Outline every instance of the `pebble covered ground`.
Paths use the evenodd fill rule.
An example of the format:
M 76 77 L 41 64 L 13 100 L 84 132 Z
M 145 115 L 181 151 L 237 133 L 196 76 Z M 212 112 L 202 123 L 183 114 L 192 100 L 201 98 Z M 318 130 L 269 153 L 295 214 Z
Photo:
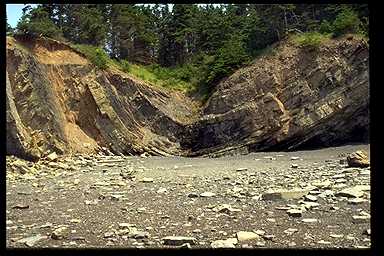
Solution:
M 357 150 L 364 150 L 369 153 L 369 145 L 350 145 L 317 150 L 290 152 L 265 152 L 217 158 L 145 157 L 104 156 L 100 155 L 88 156 L 56 157 L 33 164 L 7 155 L 6 208 L 6 243 L 8 247 L 120 248 L 218 248 L 222 247 L 235 248 L 370 248 L 370 168 L 348 168 L 345 160 L 347 155 Z

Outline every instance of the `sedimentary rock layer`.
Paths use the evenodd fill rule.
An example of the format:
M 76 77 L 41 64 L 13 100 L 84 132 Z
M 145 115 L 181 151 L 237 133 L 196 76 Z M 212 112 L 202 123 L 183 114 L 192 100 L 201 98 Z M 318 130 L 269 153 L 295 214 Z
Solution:
M 24 157 L 37 158 L 52 151 L 63 154 L 78 153 L 96 153 L 102 146 L 116 153 L 130 154 L 177 155 L 191 156 L 204 155 L 219 155 L 233 150 L 243 152 L 273 149 L 290 149 L 315 144 L 324 146 L 357 139 L 367 139 L 369 120 L 368 110 L 369 102 L 368 45 L 357 38 L 350 37 L 330 41 L 316 50 L 298 47 L 287 41 L 276 47 L 273 54 L 268 54 L 258 59 L 251 65 L 239 70 L 219 84 L 207 103 L 203 106 L 180 93 L 146 84 L 112 67 L 102 71 L 97 69 L 80 53 L 63 43 L 47 39 L 7 38 L 7 153 Z

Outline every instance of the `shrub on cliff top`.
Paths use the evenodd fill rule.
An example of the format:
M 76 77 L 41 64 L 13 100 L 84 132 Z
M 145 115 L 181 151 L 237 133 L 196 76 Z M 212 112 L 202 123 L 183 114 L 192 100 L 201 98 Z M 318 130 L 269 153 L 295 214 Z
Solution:
M 307 33 L 298 34 L 294 36 L 293 40 L 297 45 L 306 47 L 315 48 L 319 47 L 321 44 L 321 43 L 330 38 L 331 34 L 322 34 L 318 32 L 305 32 Z

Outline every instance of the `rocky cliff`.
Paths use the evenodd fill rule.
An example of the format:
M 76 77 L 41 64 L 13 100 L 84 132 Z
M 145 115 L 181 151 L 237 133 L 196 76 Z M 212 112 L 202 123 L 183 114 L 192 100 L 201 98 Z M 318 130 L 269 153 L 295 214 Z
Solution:
M 205 105 L 201 106 L 183 94 L 149 85 L 114 68 L 102 71 L 97 69 L 80 53 L 63 43 L 47 39 L 13 38 L 8 37 L 7 45 L 7 154 L 36 159 L 53 151 L 63 154 L 80 153 L 95 153 L 106 148 L 117 154 L 140 154 L 144 152 L 155 155 L 178 155 L 189 156 L 225 154 L 229 151 L 243 152 L 273 149 L 293 149 L 309 145 L 326 146 L 358 139 L 367 139 L 369 124 L 369 93 L 368 46 L 359 39 L 352 37 L 333 40 L 314 50 L 298 47 L 287 41 L 276 47 L 273 54 L 268 54 L 258 59 L 251 65 L 238 71 L 217 85 L 216 90 Z

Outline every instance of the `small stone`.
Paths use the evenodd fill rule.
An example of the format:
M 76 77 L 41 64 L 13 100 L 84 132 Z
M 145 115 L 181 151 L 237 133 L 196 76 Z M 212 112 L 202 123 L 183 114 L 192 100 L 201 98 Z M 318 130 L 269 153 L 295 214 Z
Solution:
M 213 211 L 221 213 L 224 213 L 229 214 L 233 212 L 239 212 L 242 210 L 240 209 L 233 208 L 228 204 L 223 204 L 218 206 L 217 206 L 213 208 Z
M 130 236 L 133 236 L 133 238 L 138 239 L 142 239 L 147 238 L 149 237 L 149 233 L 147 232 L 139 231 L 137 231 L 133 233 L 131 231 Z
M 83 202 L 87 205 L 95 205 L 99 202 L 98 201 L 97 199 L 93 200 L 86 200 Z
M 289 235 L 291 235 L 299 230 L 294 228 L 293 228 L 289 228 L 283 231 L 283 232 Z
M 240 231 L 241 232 L 237 232 L 236 235 L 239 242 L 247 241 L 250 240 L 259 239 L 259 235 L 258 235 L 255 233 L 254 232 Z
M 146 208 L 144 207 L 140 207 L 142 208 L 138 208 L 136 209 L 138 213 L 142 213 L 146 211 Z
M 311 183 L 311 185 L 312 185 L 318 188 L 325 189 L 330 188 L 330 187 L 332 184 L 333 183 L 329 180 L 326 180 L 322 181 L 316 181 Z
M 275 235 L 263 235 L 263 237 L 265 240 L 269 240 L 272 241 L 275 237 Z
M 321 240 L 316 243 L 321 244 L 327 245 L 331 244 L 331 242 L 322 240 Z
M 55 240 L 59 240 L 63 239 L 67 237 L 69 233 L 69 231 L 67 227 L 62 227 L 55 229 L 51 234 L 51 238 Z
M 231 242 L 228 238 L 227 240 L 217 240 L 211 243 L 211 247 L 214 248 L 235 248 L 235 245 L 232 240 Z M 236 238 L 236 242 L 237 244 L 237 240 Z
M 185 243 L 188 243 L 192 245 L 195 245 L 197 241 L 196 242 L 196 238 L 192 237 L 178 236 L 169 236 L 162 238 L 162 239 L 165 245 L 172 245 L 177 246 L 181 245 Z
M 29 205 L 25 204 L 17 204 L 11 208 L 16 209 L 28 209 L 29 207 Z
M 56 153 L 57 152 L 54 152 L 50 154 L 46 157 L 49 161 L 53 161 L 57 160 L 58 156 Z
M 201 194 L 200 193 L 200 197 L 211 197 L 216 196 L 216 194 L 211 192 L 205 192 Z
M 157 190 L 157 193 L 160 194 L 167 192 L 167 189 L 165 188 L 159 188 L 161 189 Z
M 196 198 L 200 196 L 196 193 L 189 193 L 188 196 L 190 198 Z
M 150 183 L 154 181 L 154 179 L 152 178 L 148 178 L 144 177 L 141 181 L 141 182 L 146 183 Z
M 339 234 L 331 234 L 330 237 L 335 238 L 341 238 L 345 235 L 341 234 L 337 235 Z
M 371 234 L 371 229 L 369 229 L 371 228 L 367 229 L 362 233 L 365 235 L 366 235 L 370 236 Z
M 299 167 L 298 164 L 293 164 L 292 163 L 291 168 L 297 169 Z
M 104 238 L 108 238 L 113 237 L 115 233 L 113 232 L 107 232 L 105 233 L 104 234 Z
M 291 209 L 287 210 L 288 215 L 292 217 L 301 217 L 302 215 L 302 210 L 296 209 Z
M 260 236 L 264 235 L 265 233 L 265 231 L 263 230 L 257 230 L 253 232 Z
M 356 204 L 354 205 L 359 204 L 366 202 L 368 202 L 368 200 L 360 198 L 351 198 L 353 199 L 349 199 L 347 202 L 350 204 Z
M 119 228 L 128 228 L 136 226 L 134 224 L 126 223 L 120 223 L 118 224 Z
M 358 215 L 356 216 L 352 216 L 352 222 L 356 224 L 361 223 L 366 223 L 370 222 L 370 216 L 364 215 Z
M 81 220 L 79 219 L 71 219 L 70 222 L 73 223 L 81 223 Z
M 300 220 L 305 223 L 314 223 L 318 222 L 318 220 L 314 218 L 308 218 Z
M 263 247 L 267 244 L 263 241 L 258 241 L 257 243 L 256 241 L 256 246 L 259 247 Z
M 309 210 L 310 209 L 320 206 L 320 204 L 315 202 L 303 201 L 302 204 L 303 205 L 305 209 Z
M 317 197 L 312 195 L 306 195 L 305 198 L 306 201 L 310 201 L 313 202 L 317 201 Z
M 185 243 L 181 245 L 180 248 L 191 249 L 192 248 L 190 244 L 191 243 Z
M 238 172 L 241 172 L 249 170 L 246 168 L 239 168 L 235 170 Z
M 301 158 L 297 157 L 291 157 L 290 160 L 299 160 Z

